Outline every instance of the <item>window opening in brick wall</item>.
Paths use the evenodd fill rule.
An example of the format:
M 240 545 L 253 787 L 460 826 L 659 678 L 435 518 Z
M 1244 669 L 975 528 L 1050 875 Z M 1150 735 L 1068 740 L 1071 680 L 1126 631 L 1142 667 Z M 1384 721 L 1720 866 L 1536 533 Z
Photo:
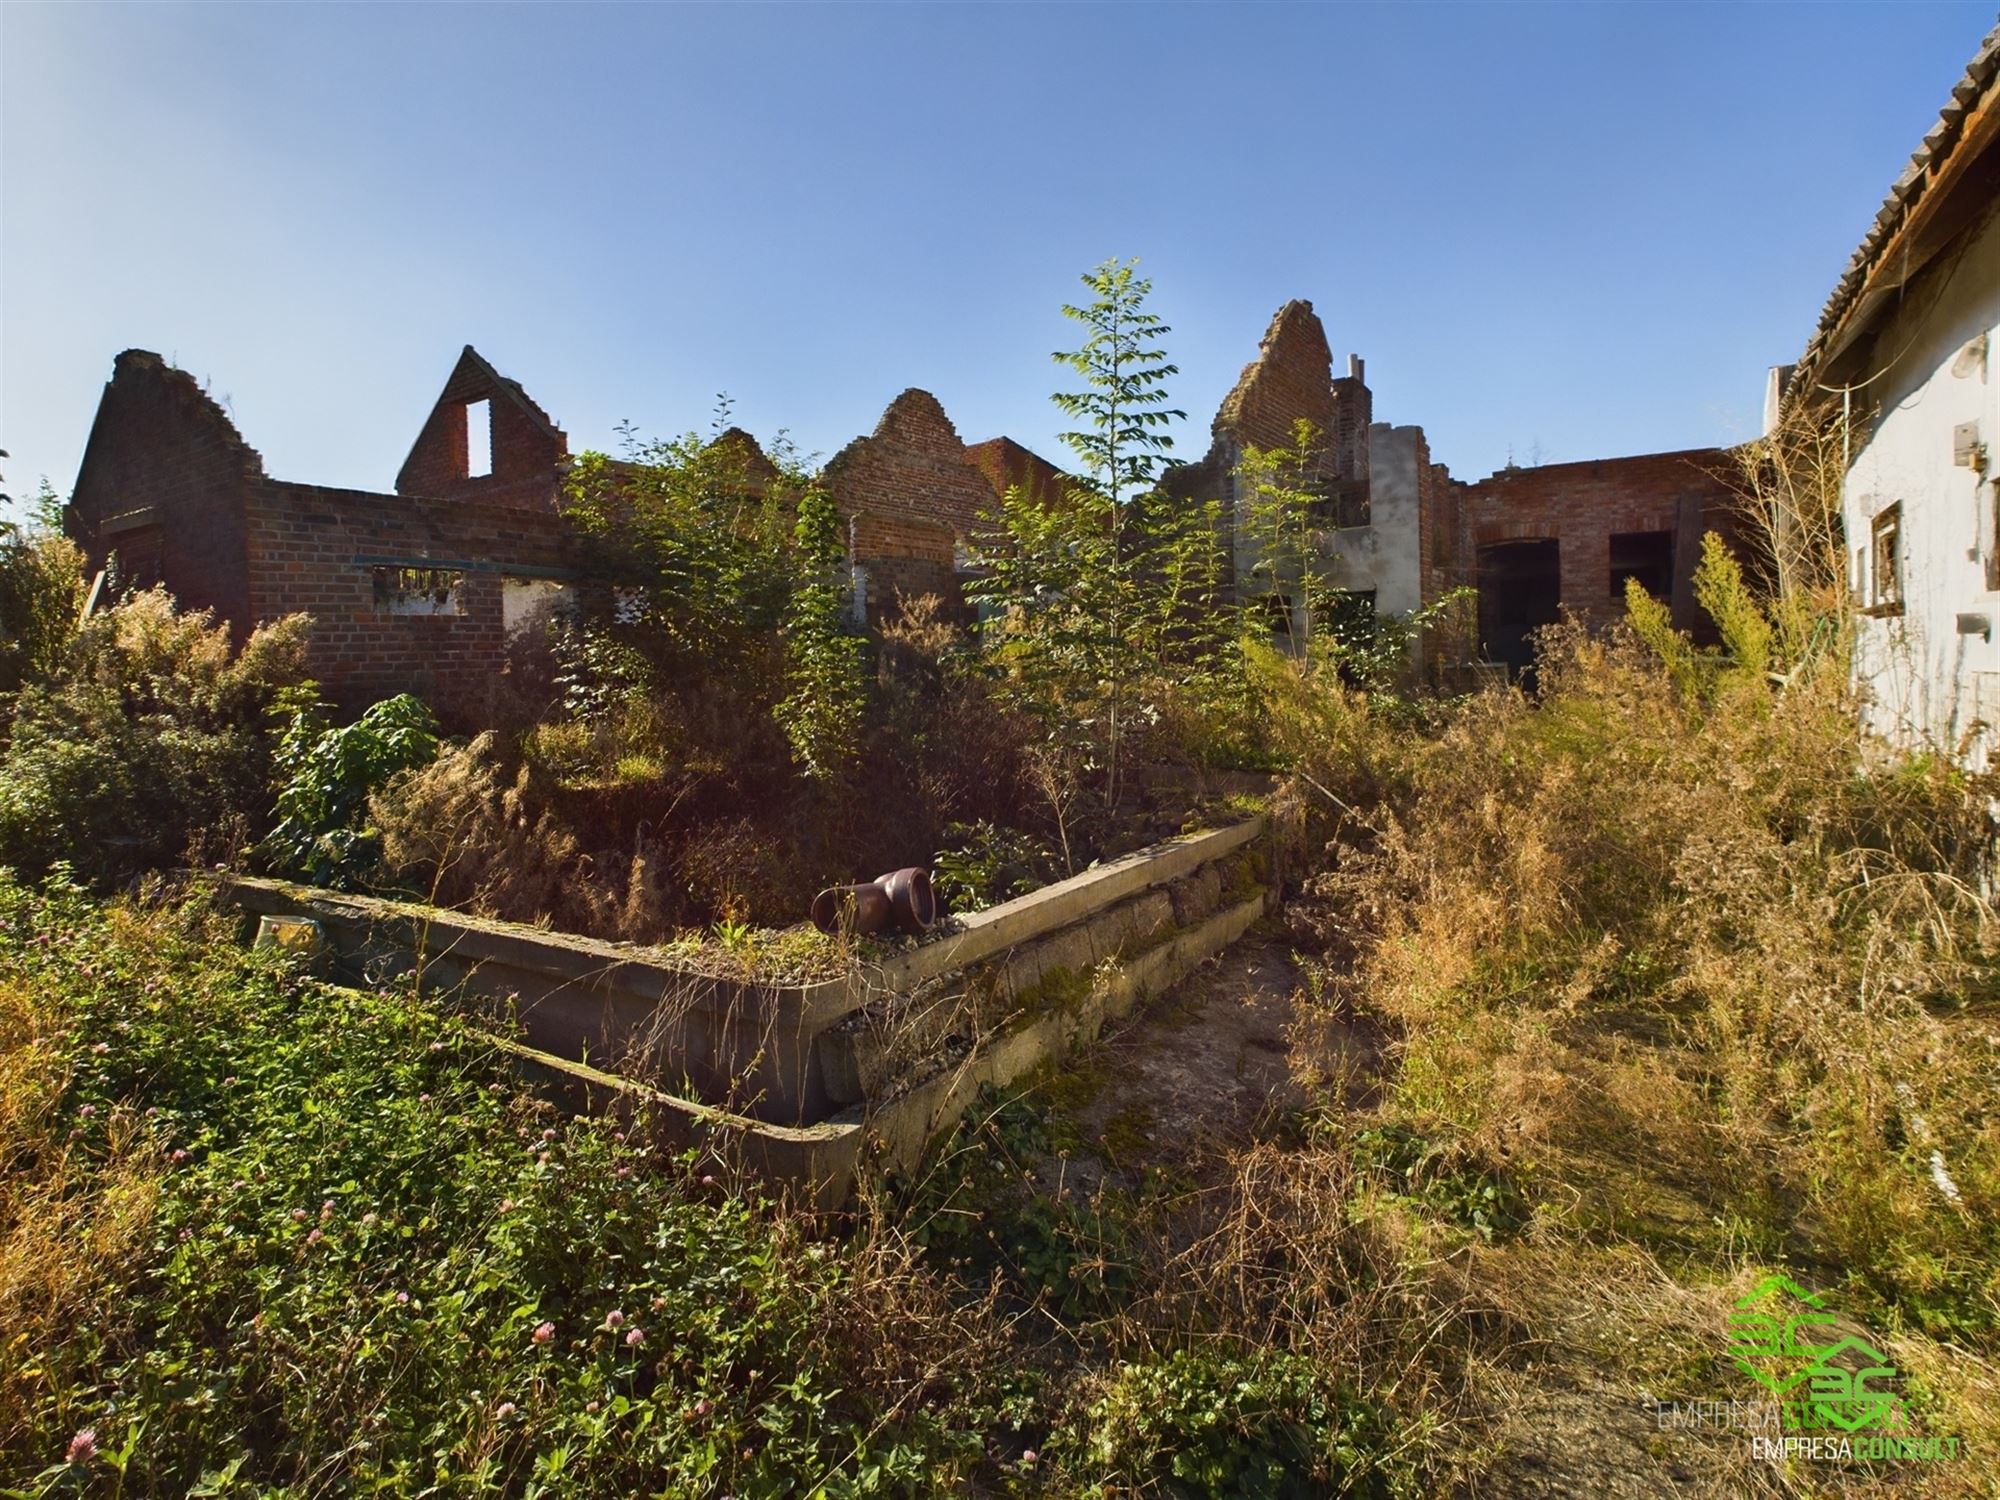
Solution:
M 850 565 L 849 576 L 849 622 L 857 629 L 866 629 L 868 625 L 869 571 L 863 564 L 855 563 Z
M 1875 614 L 1900 614 L 1903 608 L 1903 543 L 1901 533 L 1901 506 L 1899 501 L 1888 506 L 1875 516 L 1871 524 L 1868 612 Z
M 1561 595 L 1560 543 L 1556 538 L 1514 540 L 1480 546 L 1476 558 L 1480 640 L 1488 661 L 1505 663 L 1514 677 L 1532 690 L 1538 631 L 1559 620 Z
M 1610 598 L 1623 601 L 1628 579 L 1635 579 L 1656 600 L 1668 600 L 1672 595 L 1674 534 L 1671 530 L 1611 534 L 1609 538 L 1610 568 Z
M 556 616 L 567 613 L 574 609 L 574 589 L 558 580 L 505 577 L 502 581 L 502 629 L 510 640 L 525 633 L 539 635 Z
M 164 530 L 159 524 L 131 528 L 118 535 L 111 556 L 112 576 L 121 587 L 148 588 L 161 584 L 164 574 Z
M 493 460 L 490 400 L 481 399 L 466 403 L 464 408 L 466 432 L 466 478 L 488 477 L 492 472 Z
M 375 606 L 381 612 L 398 615 L 458 616 L 463 614 L 464 572 L 452 569 L 389 565 L 372 567 L 371 571 Z
M 1370 497 L 1367 482 L 1326 475 L 1308 478 L 1302 482 L 1302 489 L 1310 498 L 1307 509 L 1313 524 L 1341 530 L 1370 525 Z

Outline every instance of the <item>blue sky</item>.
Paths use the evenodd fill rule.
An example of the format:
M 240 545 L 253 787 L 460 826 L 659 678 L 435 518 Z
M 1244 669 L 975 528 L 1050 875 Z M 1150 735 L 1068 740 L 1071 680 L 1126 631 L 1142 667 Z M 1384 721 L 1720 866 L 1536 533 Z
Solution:
M 1139 256 L 1171 334 L 1185 458 L 1205 449 L 1208 420 L 1282 300 L 1311 299 L 1337 351 L 1365 355 L 1378 420 L 1421 423 L 1455 475 L 1475 479 L 1513 456 L 1558 461 L 1738 440 L 1755 430 L 1765 367 L 1796 355 L 1845 261 L 1994 17 L 1982 4 L 1428 6 L 46 6 L 0 3 L 0 436 L 8 490 L 24 496 L 44 472 L 66 492 L 114 354 L 154 348 L 210 382 L 278 477 L 386 489 L 462 344 L 471 341 L 564 424 L 575 448 L 612 445 L 621 419 L 657 434 L 705 425 L 715 392 L 730 392 L 741 424 L 830 456 L 911 384 L 936 393 L 968 442 L 1005 432 L 1058 460 L 1055 365 L 1080 271 L 1109 256 Z

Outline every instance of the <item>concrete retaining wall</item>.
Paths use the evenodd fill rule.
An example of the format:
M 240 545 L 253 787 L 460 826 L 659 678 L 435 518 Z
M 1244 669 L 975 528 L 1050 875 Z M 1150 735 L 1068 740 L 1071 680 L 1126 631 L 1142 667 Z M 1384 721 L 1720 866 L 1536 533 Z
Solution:
M 506 1043 L 540 1079 L 588 1108 L 644 1109 L 665 1144 L 722 1143 L 756 1169 L 804 1187 L 824 1202 L 844 1198 L 857 1173 L 909 1166 L 985 1084 L 1003 1084 L 1093 1038 L 1104 1023 L 1168 988 L 1198 963 L 1222 950 L 1276 903 L 1275 847 L 1261 818 L 1160 844 L 953 923 L 949 932 L 815 985 L 761 985 L 701 974 L 651 951 L 418 906 L 245 877 L 230 878 L 226 889 L 250 913 L 318 921 L 344 980 L 375 985 L 419 969 L 424 985 L 485 1011 L 505 1006 L 519 1022 L 524 1039 Z

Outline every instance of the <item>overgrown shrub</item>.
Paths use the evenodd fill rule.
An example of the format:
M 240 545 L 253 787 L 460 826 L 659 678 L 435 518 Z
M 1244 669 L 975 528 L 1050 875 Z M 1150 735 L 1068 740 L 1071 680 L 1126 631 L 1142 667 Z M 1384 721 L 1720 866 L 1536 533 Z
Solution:
M 106 879 L 199 855 L 234 856 L 267 814 L 274 739 L 270 712 L 284 690 L 304 682 L 307 619 L 297 615 L 256 630 L 238 653 L 232 649 L 229 631 L 206 612 L 181 614 L 165 592 L 150 590 L 93 617 L 80 629 L 57 678 L 29 686 L 20 694 L 0 771 L 0 863 L 35 874 L 62 860 L 92 878 Z
M 1721 650 L 1702 652 L 1671 631 L 1659 606 L 1635 594 L 1630 624 L 1605 638 L 1558 630 L 1543 640 L 1539 703 L 1496 692 L 1471 703 L 1440 737 L 1384 736 L 1336 699 L 1298 705 L 1279 724 L 1322 741 L 1299 748 L 1310 797 L 1337 806 L 1338 862 L 1317 884 L 1360 962 L 1321 973 L 1326 1016 L 1358 1009 L 1386 1018 L 1401 1038 L 1390 1120 L 1525 1191 L 1539 1208 L 1588 1234 L 1644 1234 L 1691 1214 L 1759 1255 L 1807 1260 L 1852 1283 L 1878 1311 L 1938 1335 L 1990 1342 L 2000 1327 L 2000 1123 L 1990 1109 L 2000 1070 L 1985 1024 L 1996 996 L 1995 925 L 1981 891 L 1992 833 L 1987 807 L 2000 784 L 1931 759 L 1867 750 L 1856 734 L 1843 652 L 1815 631 L 1776 630 L 1725 551 L 1709 540 L 1696 588 L 1724 636 Z
M 528 767 L 522 766 L 510 781 L 504 777 L 494 754 L 495 737 L 488 732 L 464 746 L 446 746 L 431 759 L 393 776 L 369 795 L 368 823 L 378 832 L 383 875 L 437 904 L 530 922 L 560 917 L 566 930 L 588 932 L 597 930 L 586 892 L 578 890 L 580 849 L 575 837 L 530 797 Z
M 275 808 L 279 820 L 265 841 L 265 849 L 280 870 L 320 885 L 352 885 L 376 872 L 380 836 L 368 819 L 370 795 L 397 774 L 429 763 L 438 751 L 438 725 L 430 710 L 413 695 L 403 694 L 375 703 L 350 725 L 332 726 L 315 700 L 293 704 L 275 756 L 274 773 L 279 788 Z
M 970 825 L 949 825 L 944 832 L 945 842 L 932 859 L 934 889 L 947 912 L 963 915 L 1026 893 L 1052 879 L 1057 865 L 1050 852 L 1031 836 L 983 822 Z
M 22 527 L 10 522 L 0 522 L 0 723 L 4 723 L 6 699 L 30 682 L 50 680 L 59 674 L 76 633 L 87 589 L 81 550 L 51 526 Z
M 979 1307 L 955 1308 L 890 1239 L 823 1242 L 718 1166 L 656 1158 L 608 1121 L 567 1118 L 518 1094 L 502 1055 L 460 1023 L 403 994 L 363 994 L 319 984 L 283 955 L 244 952 L 200 902 L 101 909 L 67 885 L 36 893 L 0 876 L 0 1327 L 0 1485 L 26 1495 L 383 1492 L 736 1496 L 936 1494 L 955 1489 L 982 1458 L 975 1372 L 993 1353 Z

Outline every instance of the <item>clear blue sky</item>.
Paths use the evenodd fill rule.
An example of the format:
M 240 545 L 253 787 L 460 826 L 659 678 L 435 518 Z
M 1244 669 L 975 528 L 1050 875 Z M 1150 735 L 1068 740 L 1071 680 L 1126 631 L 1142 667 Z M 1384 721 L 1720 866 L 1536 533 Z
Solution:
M 1229 6 L 45 6 L 0 3 L 0 443 L 15 496 L 45 473 L 66 493 L 114 354 L 146 346 L 208 379 L 278 477 L 386 489 L 462 344 L 472 341 L 586 446 L 610 446 L 621 418 L 657 434 L 705 425 L 714 392 L 731 392 L 742 424 L 830 456 L 911 384 L 933 390 L 969 441 L 1005 432 L 1059 460 L 1052 362 L 1079 272 L 1107 256 L 1140 256 L 1172 334 L 1185 457 L 1200 456 L 1212 413 L 1283 299 L 1312 300 L 1337 351 L 1365 355 L 1378 419 L 1425 425 L 1437 456 L 1471 479 L 1516 456 L 1556 461 L 1736 440 L 1755 430 L 1765 366 L 1795 357 L 1847 258 L 1994 17 L 1984 5 Z

